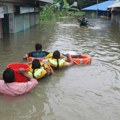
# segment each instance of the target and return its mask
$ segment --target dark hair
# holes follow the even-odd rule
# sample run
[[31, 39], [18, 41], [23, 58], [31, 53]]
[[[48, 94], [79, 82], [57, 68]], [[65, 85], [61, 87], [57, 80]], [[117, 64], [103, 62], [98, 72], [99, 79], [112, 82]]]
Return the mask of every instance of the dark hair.
[[60, 53], [57, 49], [55, 52], [54, 50], [53, 57], [53, 58], [58, 59], [60, 59]]
[[37, 69], [41, 67], [40, 62], [38, 59], [34, 59], [32, 62], [32, 67], [33, 71], [32, 74], [35, 79], [34, 73], [36, 68]]
[[59, 60], [58, 59], [61, 59], [60, 58], [60, 53], [57, 49], [55, 52], [54, 50], [53, 57], [55, 59], [57, 59], [57, 67], [58, 69], [59, 67]]
[[6, 68], [4, 72], [3, 73], [3, 79], [5, 82], [6, 83], [10, 83], [15, 81], [14, 72], [11, 68]]
[[32, 69], [35, 69], [40, 68], [40, 61], [38, 59], [34, 59], [32, 62]]
[[42, 50], [42, 45], [38, 43], [35, 44], [35, 49], [38, 50]]

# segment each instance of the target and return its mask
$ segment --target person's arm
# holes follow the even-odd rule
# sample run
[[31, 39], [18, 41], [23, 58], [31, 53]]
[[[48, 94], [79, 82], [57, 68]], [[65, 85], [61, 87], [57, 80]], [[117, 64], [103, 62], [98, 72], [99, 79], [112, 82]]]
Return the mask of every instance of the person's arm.
[[23, 57], [23, 59], [27, 59], [28, 55], [27, 52]]
[[81, 22], [81, 19], [80, 18], [76, 19], [79, 21], [77, 22]]
[[48, 61], [48, 59], [43, 59], [42, 61], [49, 66], [50, 70], [52, 74], [55, 74], [54, 70], [53, 70]]
[[70, 66], [74, 64], [72, 63], [74, 63], [70, 54], [66, 54], [66, 55], [68, 58], [69, 62], [66, 62], [66, 66]]
[[37, 52], [38, 51], [32, 51], [26, 54], [28, 54], [28, 57], [33, 57], [33, 54]]
[[29, 57], [33, 57], [33, 53], [36, 51], [31, 51], [33, 52], [26, 53], [23, 57], [23, 59], [27, 59]]
[[19, 71], [19, 73], [28, 78], [30, 80], [26, 82], [20, 82], [22, 83], [17, 82], [13, 82], [12, 85], [13, 87], [14, 85], [13, 94], [14, 92], [14, 96], [21, 95], [27, 93], [33, 89], [34, 88], [35, 88], [38, 83], [38, 81], [36, 79], [32, 78], [25, 72], [24, 68], [20, 68]]
[[49, 63], [46, 64], [49, 66], [50, 70], [51, 73], [54, 74], [55, 74], [54, 70], [53, 69], [49, 64]]
[[43, 59], [42, 62], [47, 65], [49, 70], [46, 70], [52, 73], [52, 74], [56, 74], [55, 73], [53, 69], [50, 65], [47, 59]]
[[26, 77], [29, 81], [32, 77], [31, 77], [25, 72], [24, 68], [20, 68], [19, 71], [19, 73]]

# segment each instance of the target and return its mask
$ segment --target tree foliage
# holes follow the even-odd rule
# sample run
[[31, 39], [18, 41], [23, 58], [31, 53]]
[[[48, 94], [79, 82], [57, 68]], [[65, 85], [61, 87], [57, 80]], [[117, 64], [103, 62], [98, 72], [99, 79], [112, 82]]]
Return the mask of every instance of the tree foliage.
[[[97, 0], [54, 0], [53, 4], [47, 5], [43, 7], [42, 12], [40, 12], [40, 19], [43, 20], [48, 20], [56, 18], [59, 18], [60, 16], [69, 15], [69, 13], [68, 15], [69, 11], [78, 11], [78, 13], [80, 9], [86, 7], [96, 4], [97, 4]], [[78, 4], [76, 8], [74, 7], [72, 7], [72, 5], [74, 2], [78, 2]], [[98, 3], [100, 3], [106, 0], [98, 0]]]
[[97, 4], [97, 2], [100, 3], [105, 1], [107, 0], [54, 0], [54, 3], [59, 3], [61, 9], [64, 8], [68, 8], [75, 2], [77, 2], [78, 3], [77, 8], [79, 9], [93, 5]]
[[[97, 4], [97, 0], [67, 0], [69, 2], [67, 3], [73, 4], [74, 2], [74, 1], [78, 2], [77, 8], [81, 9], [82, 8], [87, 7], [92, 5]], [[98, 0], [98, 4], [99, 3], [106, 1], [107, 0]]]

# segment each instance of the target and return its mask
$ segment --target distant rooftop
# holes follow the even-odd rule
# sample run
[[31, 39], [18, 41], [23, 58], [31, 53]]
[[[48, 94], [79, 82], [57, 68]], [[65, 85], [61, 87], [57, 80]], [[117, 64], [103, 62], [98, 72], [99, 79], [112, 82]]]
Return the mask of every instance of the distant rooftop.
[[107, 11], [107, 7], [111, 5], [116, 1], [114, 0], [109, 0], [107, 1], [93, 5], [92, 6], [81, 9], [82, 10], [89, 10], [87, 11], [91, 10], [96, 11], [96, 10]]

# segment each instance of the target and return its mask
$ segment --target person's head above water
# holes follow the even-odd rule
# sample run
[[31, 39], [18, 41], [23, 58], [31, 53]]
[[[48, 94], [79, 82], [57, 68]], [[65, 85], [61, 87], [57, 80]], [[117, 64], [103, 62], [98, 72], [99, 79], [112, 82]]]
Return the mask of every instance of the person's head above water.
[[60, 59], [60, 52], [57, 50], [53, 52], [53, 58], [58, 59]]
[[41, 67], [40, 62], [38, 59], [34, 59], [32, 62], [32, 69], [37, 69]]
[[38, 50], [42, 50], [42, 45], [38, 43], [36, 43], [35, 46], [35, 50], [38, 51]]
[[3, 81], [4, 79], [5, 83], [9, 83], [14, 82], [15, 78], [14, 75], [14, 71], [10, 68], [6, 68], [4, 72], [3, 73]]

